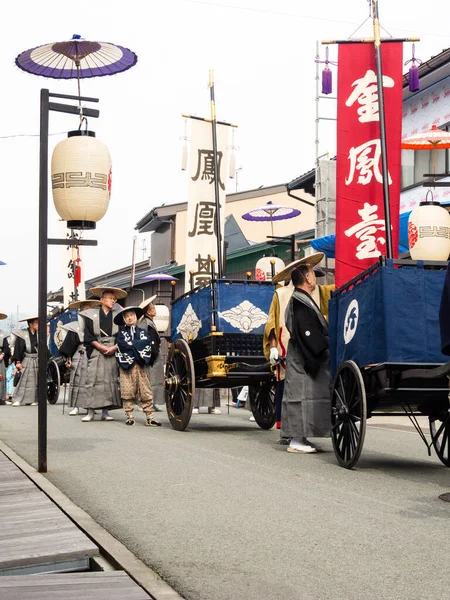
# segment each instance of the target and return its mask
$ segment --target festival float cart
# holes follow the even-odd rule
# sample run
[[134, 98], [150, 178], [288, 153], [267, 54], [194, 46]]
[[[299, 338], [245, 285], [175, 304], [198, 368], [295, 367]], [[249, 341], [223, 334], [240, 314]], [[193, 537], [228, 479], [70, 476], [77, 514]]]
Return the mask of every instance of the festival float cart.
[[[331, 371], [333, 379], [331, 394], [331, 432], [334, 451], [339, 465], [351, 469], [360, 457], [364, 442], [367, 420], [373, 416], [408, 416], [424, 442], [430, 456], [432, 446], [443, 464], [450, 467], [450, 412], [449, 389], [450, 364], [440, 350], [439, 308], [448, 262], [397, 260], [381, 258], [378, 263], [366, 270], [333, 293], [329, 306]], [[417, 420], [419, 416], [429, 417], [429, 439]]]
[[166, 403], [169, 419], [173, 428], [182, 431], [188, 426], [193, 410], [196, 389], [226, 389], [243, 386], [249, 386], [250, 405], [257, 424], [264, 429], [269, 429], [275, 424], [275, 379], [269, 364], [263, 354], [263, 333], [275, 287], [271, 281], [236, 280], [216, 277], [212, 258], [212, 279], [207, 286], [194, 288], [172, 302], [172, 341], [166, 364], [165, 377]]

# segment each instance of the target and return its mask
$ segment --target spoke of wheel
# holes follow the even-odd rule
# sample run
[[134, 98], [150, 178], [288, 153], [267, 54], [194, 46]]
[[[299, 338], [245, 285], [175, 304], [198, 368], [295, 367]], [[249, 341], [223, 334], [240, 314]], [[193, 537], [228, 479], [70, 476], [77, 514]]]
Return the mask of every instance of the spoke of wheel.
[[359, 437], [359, 433], [356, 428], [356, 427], [352, 421], [349, 421], [349, 426], [353, 443], [353, 453], [355, 453], [358, 445]]
[[358, 393], [358, 395], [356, 395], [356, 399], [350, 404], [349, 405], [349, 411], [350, 411], [357, 406], [361, 402], [361, 398]]
[[339, 446], [342, 439], [344, 426], [344, 424], [342, 421], [338, 423], [342, 425], [342, 426], [340, 430], [337, 435], [336, 444], [336, 446], [339, 450]]
[[445, 421], [444, 420], [441, 424], [434, 437], [434, 441], [435, 440], [437, 444], [438, 442], [438, 440], [443, 430], [445, 425]]
[[347, 406], [347, 400], [344, 386], [343, 381], [342, 374], [339, 374], [339, 381], [341, 388], [343, 401], [343, 406]]
[[340, 402], [342, 407], [346, 406], [345, 405], [344, 402], [339, 393], [336, 387], [334, 390], [334, 391]]
[[448, 440], [448, 430], [447, 426], [446, 426], [443, 433], [441, 447], [441, 452], [444, 457], [445, 454], [445, 448], [447, 444]]
[[340, 420], [338, 420], [332, 427], [332, 431], [334, 431], [337, 427], [338, 429], [339, 425], [341, 425], [344, 423]]

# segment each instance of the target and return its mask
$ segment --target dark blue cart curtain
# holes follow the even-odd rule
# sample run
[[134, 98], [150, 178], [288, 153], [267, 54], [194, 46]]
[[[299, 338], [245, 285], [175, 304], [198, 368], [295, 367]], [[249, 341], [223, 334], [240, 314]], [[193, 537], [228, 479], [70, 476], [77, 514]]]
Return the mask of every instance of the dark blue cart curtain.
[[[353, 360], [360, 367], [383, 362], [408, 363], [444, 363], [449, 359], [441, 353], [439, 318], [439, 310], [446, 271], [424, 269], [419, 261], [417, 268], [395, 268], [388, 262], [388, 266], [379, 268], [351, 289], [343, 292], [331, 299], [329, 305], [331, 370], [334, 375], [339, 365], [346, 360]], [[348, 334], [349, 328], [354, 330], [353, 337]]]
[[[218, 332], [227, 333], [241, 333], [262, 334], [275, 289], [275, 285], [264, 282], [233, 282], [224, 280], [216, 282], [216, 323]], [[186, 294], [175, 301], [172, 306], [172, 341], [181, 337], [180, 324], [189, 320], [196, 325], [196, 332], [193, 339], [206, 337], [211, 332], [213, 307], [211, 286], [209, 285], [201, 289]]]

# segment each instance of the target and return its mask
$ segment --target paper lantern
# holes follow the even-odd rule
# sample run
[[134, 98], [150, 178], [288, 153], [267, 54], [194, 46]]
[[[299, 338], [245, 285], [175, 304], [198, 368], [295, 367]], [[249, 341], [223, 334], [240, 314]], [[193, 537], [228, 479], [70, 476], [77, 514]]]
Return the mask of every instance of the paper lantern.
[[414, 260], [447, 261], [450, 253], [450, 214], [437, 202], [421, 202], [419, 206], [411, 212], [408, 223], [408, 240], [411, 258]]
[[262, 281], [272, 281], [272, 261], [274, 261], [274, 274], [276, 274], [282, 270], [285, 266], [283, 260], [277, 257], [264, 257], [259, 259], [256, 265], [255, 272], [255, 279]]
[[95, 133], [91, 131], [76, 130], [68, 133], [68, 138], [57, 145], [53, 153], [51, 166], [53, 198], [56, 209], [62, 220], [67, 221], [67, 227], [75, 229], [95, 229], [97, 223], [105, 214], [108, 208], [111, 192], [111, 159], [108, 149], [102, 142], [95, 138]]
[[170, 314], [169, 309], [166, 305], [158, 304], [155, 306], [156, 314], [153, 320], [159, 333], [164, 333], [168, 329], [169, 325], [169, 316]]

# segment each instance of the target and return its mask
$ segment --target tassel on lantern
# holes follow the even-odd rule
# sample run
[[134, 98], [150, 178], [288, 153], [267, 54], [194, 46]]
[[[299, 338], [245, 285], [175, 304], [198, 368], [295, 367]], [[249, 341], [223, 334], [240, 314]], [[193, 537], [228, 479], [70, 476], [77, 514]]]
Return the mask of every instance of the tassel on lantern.
[[327, 65], [322, 72], [322, 94], [327, 95], [332, 93], [332, 72], [331, 70]]
[[328, 46], [325, 51], [325, 60], [323, 61], [319, 60], [318, 54], [315, 61], [317, 63], [321, 63], [325, 64], [325, 68], [322, 72], [322, 94], [327, 95], [332, 94], [332, 72], [328, 65], [337, 65], [337, 63], [329, 60], [329, 51]]
[[404, 63], [405, 67], [406, 66], [411, 63], [408, 74], [409, 90], [412, 92], [418, 91], [420, 89], [419, 78], [419, 67], [422, 62], [420, 59], [415, 58], [415, 43], [412, 46], [412, 58]]

